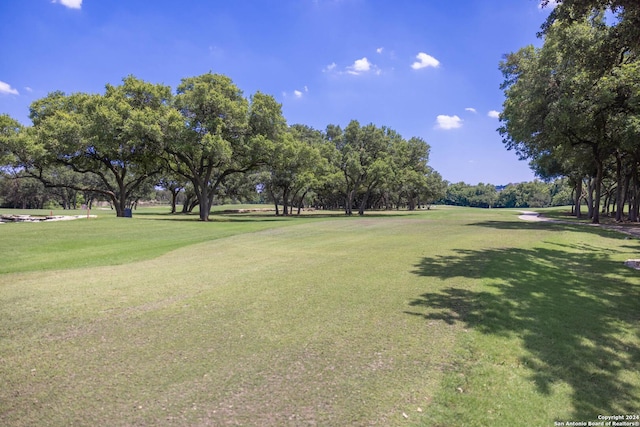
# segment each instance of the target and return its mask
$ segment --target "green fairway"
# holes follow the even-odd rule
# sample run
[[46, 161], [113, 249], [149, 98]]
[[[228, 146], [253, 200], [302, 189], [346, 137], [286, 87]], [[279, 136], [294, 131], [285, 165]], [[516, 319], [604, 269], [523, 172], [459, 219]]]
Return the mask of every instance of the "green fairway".
[[163, 215], [151, 210], [127, 219], [108, 216], [64, 222], [0, 225], [0, 426], [69, 425], [270, 426], [293, 425], [553, 426], [555, 422], [598, 421], [598, 415], [640, 414], [640, 272], [623, 266], [624, 259], [640, 258], [639, 240], [586, 225], [532, 223], [519, 220], [515, 211], [443, 208], [428, 211], [389, 213], [350, 218], [322, 214], [280, 219], [270, 215], [212, 215], [213, 222], [203, 223], [191, 217]]

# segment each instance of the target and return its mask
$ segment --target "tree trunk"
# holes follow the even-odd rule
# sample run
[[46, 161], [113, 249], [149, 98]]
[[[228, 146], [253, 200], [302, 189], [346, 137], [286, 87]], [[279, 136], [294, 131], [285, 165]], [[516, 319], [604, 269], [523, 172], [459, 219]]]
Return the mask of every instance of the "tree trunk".
[[638, 221], [638, 207], [640, 204], [638, 198], [638, 179], [637, 172], [632, 173], [632, 181], [629, 193], [629, 213], [628, 217], [629, 221], [636, 222]]
[[199, 219], [202, 221], [209, 221], [209, 217], [212, 204], [212, 197], [204, 190], [203, 196], [200, 200], [199, 207]]
[[601, 198], [602, 184], [604, 173], [604, 168], [602, 160], [596, 160], [596, 173], [595, 186], [594, 191], [595, 191], [593, 211], [592, 224], [600, 224], [600, 206]]
[[586, 198], [588, 213], [587, 212], [588, 217], [592, 219], [593, 217], [593, 205], [594, 207], [593, 200], [593, 178], [589, 178], [587, 184]]
[[408, 196], [408, 210], [410, 211], [414, 211], [416, 207], [415, 198]]
[[304, 192], [300, 198], [299, 201], [297, 208], [297, 215], [298, 217], [301, 213], [301, 210], [303, 206], [304, 202], [304, 197], [305, 199], [307, 192], [308, 194], [308, 190]]
[[279, 211], [278, 200], [273, 191], [269, 188], [267, 190], [269, 194], [269, 197], [273, 200], [275, 211], [275, 215], [278, 216], [279, 216]]
[[289, 195], [289, 188], [284, 188], [283, 191], [283, 216], [288, 216], [289, 214], [289, 209], [288, 207], [289, 203], [288, 199]]
[[359, 216], [363, 216], [365, 212], [367, 202], [370, 195], [370, 190], [367, 190], [364, 195], [361, 201], [358, 212]]
[[622, 158], [620, 157], [620, 153], [616, 152], [616, 208], [615, 206], [616, 214], [615, 218], [616, 222], [622, 221], [622, 210], [624, 207], [624, 187], [622, 181]]
[[193, 183], [195, 192], [199, 207], [199, 220], [204, 221], [208, 221], [213, 199], [212, 194], [210, 194], [205, 183], [208, 181], [201, 182], [195, 181], [191, 183]]
[[170, 190], [171, 194], [171, 214], [175, 214], [176, 213], [176, 209], [177, 199], [179, 192], [179, 190], [173, 189]]
[[111, 196], [113, 205], [115, 208], [117, 217], [124, 217], [124, 214], [126, 206], [126, 200], [124, 197], [120, 197], [119, 199], [114, 196]]
[[616, 208], [615, 221], [619, 222], [623, 221], [623, 213], [626, 200], [629, 189], [630, 175], [626, 175], [618, 182], [618, 187], [616, 193]]
[[351, 190], [347, 192], [347, 194], [345, 202], [345, 214], [348, 215], [352, 215], [352, 209], [353, 201], [355, 190]]
[[576, 181], [575, 198], [574, 209], [575, 209], [574, 213], [576, 217], [576, 218], [580, 219], [582, 215], [581, 214], [581, 204], [582, 192], [583, 182], [581, 178]]

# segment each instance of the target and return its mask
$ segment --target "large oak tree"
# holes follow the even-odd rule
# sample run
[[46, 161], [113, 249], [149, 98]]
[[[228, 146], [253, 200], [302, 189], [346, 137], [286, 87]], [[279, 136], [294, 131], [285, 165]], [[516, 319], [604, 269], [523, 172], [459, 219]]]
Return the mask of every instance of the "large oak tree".
[[190, 181], [198, 201], [200, 220], [207, 221], [216, 193], [227, 177], [233, 174], [251, 171], [264, 164], [270, 156], [276, 143], [286, 129], [286, 123], [281, 112], [281, 106], [270, 96], [259, 92], [252, 96], [250, 100], [245, 99], [240, 89], [227, 76], [208, 73], [195, 77], [185, 78], [178, 87], [174, 104], [182, 119], [181, 123], [173, 128], [169, 143], [165, 147], [167, 158], [167, 165], [177, 174]]
[[[163, 140], [171, 111], [170, 105], [171, 91], [168, 86], [152, 84], [129, 75], [120, 86], [106, 85], [105, 94], [76, 93], [69, 95], [57, 91], [31, 104], [30, 115], [33, 125], [22, 129], [11, 150], [16, 157], [14, 164], [25, 175], [39, 179], [45, 186], [53, 188], [70, 188], [74, 190], [99, 194], [111, 201], [118, 217], [124, 216], [126, 207], [130, 205], [137, 191], [159, 172], [161, 167], [159, 160], [162, 150]], [[69, 179], [69, 173], [57, 173], [61, 168], [87, 178]]]

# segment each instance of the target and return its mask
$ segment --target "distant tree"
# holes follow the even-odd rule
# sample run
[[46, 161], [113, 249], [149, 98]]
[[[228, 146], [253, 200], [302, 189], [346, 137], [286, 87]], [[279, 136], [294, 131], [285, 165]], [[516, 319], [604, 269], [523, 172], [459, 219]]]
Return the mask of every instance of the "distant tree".
[[172, 214], [176, 213], [176, 208], [178, 196], [185, 188], [188, 182], [182, 177], [174, 173], [169, 172], [165, 172], [159, 179], [157, 183], [158, 186], [166, 191], [170, 194], [170, 213]]
[[444, 203], [448, 205], [461, 206], [470, 206], [470, 203], [468, 199], [470, 185], [463, 182], [456, 183], [450, 183], [447, 187], [444, 198]]
[[36, 179], [24, 176], [11, 176], [0, 172], [0, 207], [18, 209], [43, 209], [50, 199], [50, 196], [43, 184]]
[[468, 198], [471, 207], [475, 207], [490, 208], [494, 207], [497, 199], [497, 191], [495, 185], [489, 184], [480, 183], [477, 185], [472, 187]]
[[428, 174], [430, 170], [428, 163], [430, 147], [422, 138], [413, 137], [408, 140], [397, 138], [392, 139], [391, 151], [392, 171], [392, 175], [388, 178], [387, 183], [390, 191], [395, 195], [397, 208], [402, 203], [401, 200], [405, 199], [409, 210], [413, 210], [419, 205], [421, 196], [426, 196], [429, 184], [428, 179]]
[[82, 203], [84, 199], [82, 192], [76, 189], [83, 187], [86, 183], [84, 174], [78, 173], [66, 166], [52, 166], [46, 170], [46, 181], [59, 183], [61, 186], [51, 187], [47, 189], [48, 194], [64, 209], [78, 209], [78, 203]]
[[358, 215], [363, 215], [372, 192], [376, 188], [385, 182], [392, 172], [392, 161], [391, 150], [392, 140], [400, 136], [388, 128], [379, 128], [372, 124], [361, 127], [358, 121], [352, 120], [344, 131], [339, 150], [341, 156], [340, 167], [343, 174], [346, 198], [345, 203], [345, 213], [351, 216], [355, 197], [360, 194], [360, 204], [358, 210]]
[[319, 150], [303, 139], [296, 130], [290, 129], [283, 137], [281, 141], [275, 148], [273, 154], [267, 163], [267, 173], [263, 175], [265, 179], [263, 183], [264, 187], [269, 194], [275, 205], [276, 215], [279, 215], [278, 204], [283, 206], [283, 215], [290, 215], [292, 209], [293, 201], [299, 193], [306, 193], [316, 183], [316, 173], [321, 162]]
[[426, 186], [422, 191], [420, 195], [421, 201], [429, 205], [433, 204], [435, 201], [443, 199], [446, 195], [447, 183], [438, 172], [431, 168], [430, 167], [426, 175]]

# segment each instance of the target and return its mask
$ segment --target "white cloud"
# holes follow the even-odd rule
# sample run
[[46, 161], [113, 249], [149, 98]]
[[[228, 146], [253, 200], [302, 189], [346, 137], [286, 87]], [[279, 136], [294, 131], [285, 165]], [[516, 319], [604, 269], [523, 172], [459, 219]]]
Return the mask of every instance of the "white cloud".
[[337, 66], [338, 65], [334, 62], [327, 66], [321, 71], [326, 72], [332, 72]]
[[81, 9], [82, 4], [83, 0], [54, 0], [51, 2], [60, 4], [68, 8], [75, 9]]
[[32, 93], [33, 91], [34, 90], [30, 87], [27, 86], [24, 88], [27, 92]]
[[461, 128], [463, 120], [456, 115], [452, 116], [444, 115], [438, 115], [436, 119], [437, 124], [436, 129], [448, 130], [452, 129]]
[[487, 115], [489, 117], [498, 119], [500, 116], [500, 112], [499, 112], [495, 110], [492, 110], [488, 112]]
[[477, 110], [475, 108], [469, 107], [464, 109], [466, 110], [464, 111], [467, 111], [475, 114], [476, 112], [477, 114]]
[[428, 67], [432, 67], [436, 68], [441, 64], [438, 60], [430, 55], [425, 53], [421, 52], [416, 55], [416, 58], [419, 59], [410, 66], [414, 69], [420, 69]]
[[371, 70], [372, 65], [365, 56], [363, 58], [355, 61], [353, 65], [347, 67], [347, 73], [354, 75], [359, 75], [367, 72]]
[[16, 89], [12, 88], [9, 84], [2, 81], [0, 81], [0, 94], [6, 94], [19, 95], [19, 93]]
[[376, 51], [379, 55], [380, 54], [382, 53], [384, 49], [383, 47], [380, 47], [376, 49]]
[[296, 89], [291, 92], [282, 91], [282, 96], [285, 98], [292, 97], [298, 99], [303, 98], [305, 93], [308, 93], [308, 87], [304, 85], [304, 90], [300, 90]]
[[322, 71], [325, 73], [332, 73], [338, 75], [348, 74], [356, 76], [372, 72], [379, 76], [383, 72], [374, 64], [369, 61], [367, 57], [363, 57], [363, 58], [355, 60], [353, 64], [344, 68], [339, 69], [335, 62], [325, 67]]

